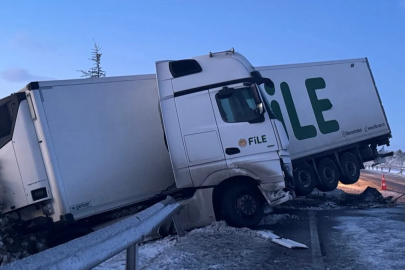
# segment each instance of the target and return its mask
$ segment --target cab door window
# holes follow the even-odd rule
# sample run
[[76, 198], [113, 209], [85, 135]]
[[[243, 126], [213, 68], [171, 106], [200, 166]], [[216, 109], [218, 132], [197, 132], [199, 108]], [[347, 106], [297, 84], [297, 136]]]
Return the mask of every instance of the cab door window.
[[226, 94], [216, 94], [216, 99], [221, 116], [223, 121], [229, 123], [246, 122], [250, 122], [255, 120], [260, 116], [257, 112], [256, 107], [256, 103], [254, 99], [252, 87], [242, 87], [244, 88], [231, 89], [230, 88]]

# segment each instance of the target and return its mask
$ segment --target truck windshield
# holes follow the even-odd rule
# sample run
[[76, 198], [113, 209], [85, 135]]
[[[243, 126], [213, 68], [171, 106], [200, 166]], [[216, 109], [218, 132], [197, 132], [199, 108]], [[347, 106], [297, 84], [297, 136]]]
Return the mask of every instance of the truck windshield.
[[245, 122], [249, 122], [257, 119], [259, 115], [256, 112], [256, 106], [253, 94], [253, 87], [242, 87], [244, 88], [230, 89], [230, 93], [226, 95], [216, 95], [216, 98], [220, 113], [223, 120], [228, 123]]

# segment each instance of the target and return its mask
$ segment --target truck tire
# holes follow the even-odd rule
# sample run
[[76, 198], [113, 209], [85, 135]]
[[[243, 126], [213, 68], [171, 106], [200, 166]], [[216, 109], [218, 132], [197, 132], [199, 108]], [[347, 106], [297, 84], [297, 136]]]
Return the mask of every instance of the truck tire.
[[293, 175], [294, 173], [295, 192], [297, 196], [305, 196], [311, 194], [314, 189], [316, 185], [316, 181], [314, 172], [313, 172], [312, 168], [308, 163], [304, 162], [303, 162], [301, 163], [300, 163], [296, 166], [294, 166], [294, 170]]
[[264, 213], [264, 198], [258, 189], [258, 188], [252, 185], [247, 185], [239, 184], [241, 185], [232, 186], [226, 190], [223, 197], [221, 201], [221, 208], [222, 216], [228, 225], [235, 227], [246, 227], [250, 228], [256, 226], [260, 222], [263, 217]]
[[356, 183], [359, 179], [360, 175], [360, 165], [358, 161], [355, 156], [351, 153], [347, 152], [342, 155], [342, 156], [340, 160], [341, 165], [344, 176], [340, 177], [340, 182], [344, 184], [352, 184]]
[[317, 189], [323, 192], [328, 192], [333, 190], [337, 188], [339, 181], [339, 172], [337, 167], [333, 161], [329, 158], [322, 158], [317, 167], [318, 173], [320, 178], [320, 182], [317, 187]]

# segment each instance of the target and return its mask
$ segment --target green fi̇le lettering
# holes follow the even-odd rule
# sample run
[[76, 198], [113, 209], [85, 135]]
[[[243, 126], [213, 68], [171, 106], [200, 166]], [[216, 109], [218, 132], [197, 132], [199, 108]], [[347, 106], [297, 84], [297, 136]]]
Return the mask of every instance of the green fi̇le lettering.
[[290, 120], [293, 130], [295, 136], [298, 140], [302, 140], [311, 138], [316, 137], [317, 133], [316, 129], [313, 125], [301, 126], [298, 116], [290, 90], [288, 85], [286, 82], [282, 82], [280, 85], [281, 90], [286, 107]]
[[332, 109], [332, 104], [329, 99], [323, 99], [319, 100], [316, 94], [316, 90], [323, 89], [327, 86], [323, 78], [312, 78], [306, 80], [305, 83], [307, 90], [311, 103], [318, 125], [320, 132], [324, 134], [335, 132], [339, 130], [339, 123], [335, 120], [325, 121], [324, 117], [322, 112]]

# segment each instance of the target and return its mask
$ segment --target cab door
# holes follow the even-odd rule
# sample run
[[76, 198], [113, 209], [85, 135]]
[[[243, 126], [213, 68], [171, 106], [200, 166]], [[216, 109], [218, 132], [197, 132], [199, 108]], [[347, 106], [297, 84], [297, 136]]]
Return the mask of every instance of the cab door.
[[180, 127], [184, 145], [187, 155], [187, 160], [194, 186], [199, 186], [204, 185], [205, 180], [210, 176], [215, 175], [221, 179], [225, 179], [228, 177], [223, 149], [218, 132], [215, 116], [212, 107], [208, 90], [200, 92], [194, 93], [174, 98], [177, 110]]
[[278, 159], [277, 151], [278, 146], [274, 131], [269, 117], [267, 113], [258, 114], [257, 109], [258, 102], [255, 99], [255, 95], [260, 98], [256, 85], [247, 86], [240, 84], [227, 89], [223, 88], [210, 89], [210, 95], [211, 101], [215, 115], [225, 157], [229, 168], [242, 167], [248, 168], [242, 164], [253, 163], [271, 159]]

